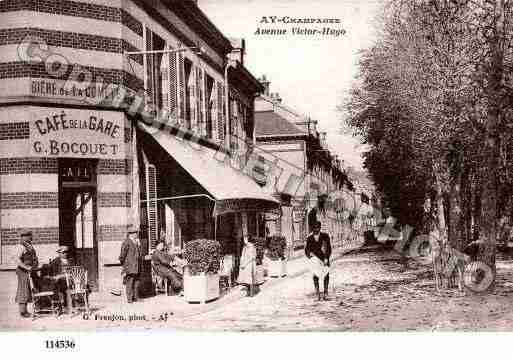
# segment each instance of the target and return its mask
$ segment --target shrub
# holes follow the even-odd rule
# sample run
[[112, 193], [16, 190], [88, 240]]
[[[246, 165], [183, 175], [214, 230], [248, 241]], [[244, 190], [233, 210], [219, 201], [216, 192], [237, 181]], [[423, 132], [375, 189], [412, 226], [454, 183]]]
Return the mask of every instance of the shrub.
[[276, 235], [271, 237], [270, 236], [269, 242], [268, 255], [271, 260], [278, 260], [284, 258], [286, 245], [286, 240], [284, 236], [280, 236]]
[[221, 256], [221, 247], [219, 242], [213, 240], [201, 239], [190, 241], [185, 244], [185, 249], [184, 256], [187, 261], [191, 275], [197, 275], [202, 273], [209, 274], [217, 274], [220, 268]]
[[263, 237], [256, 237], [251, 240], [252, 241], [250, 242], [254, 244], [256, 251], [256, 265], [262, 265], [265, 251], [266, 239]]

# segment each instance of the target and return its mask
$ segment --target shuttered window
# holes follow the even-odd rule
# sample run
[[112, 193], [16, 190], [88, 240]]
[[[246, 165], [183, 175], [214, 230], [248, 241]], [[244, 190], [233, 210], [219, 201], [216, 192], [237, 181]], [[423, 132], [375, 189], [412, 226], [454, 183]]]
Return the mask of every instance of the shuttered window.
[[[178, 94], [177, 88], [178, 84], [177, 61], [177, 54], [172, 52], [168, 53], [168, 107], [173, 119], [175, 119], [179, 116], [178, 109]], [[167, 48], [171, 51], [174, 50], [172, 46], [170, 46]]]
[[158, 219], [157, 196], [157, 174], [156, 167], [149, 163], [146, 167], [146, 197], [147, 203], [146, 210], [147, 208], [148, 230], [148, 241], [150, 249], [155, 249], [158, 238]]
[[217, 138], [218, 142], [223, 142], [225, 139], [225, 108], [224, 104], [225, 100], [225, 90], [223, 84], [219, 82], [216, 82], [217, 94]]

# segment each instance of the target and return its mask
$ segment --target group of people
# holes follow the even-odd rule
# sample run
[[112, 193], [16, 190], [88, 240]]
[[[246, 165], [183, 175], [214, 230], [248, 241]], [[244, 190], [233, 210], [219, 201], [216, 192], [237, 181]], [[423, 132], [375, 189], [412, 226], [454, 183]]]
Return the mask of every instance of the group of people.
[[[69, 255], [70, 249], [66, 246], [60, 246], [57, 251], [58, 257], [52, 260], [47, 264], [40, 266], [36, 251], [32, 244], [33, 236], [31, 231], [26, 231], [21, 233], [20, 238], [20, 242], [15, 255], [16, 265], [17, 263], [16, 273], [18, 281], [17, 290], [15, 300], [19, 307], [19, 312], [21, 317], [30, 317], [27, 307], [28, 303], [32, 302], [32, 290], [34, 289], [39, 292], [48, 291], [52, 291], [62, 307], [69, 306], [70, 302], [67, 291], [67, 283], [65, 273], [65, 268], [76, 265]], [[31, 285], [36, 287], [32, 289]]]
[[[122, 268], [123, 283], [125, 286], [127, 302], [132, 303], [139, 300], [139, 290], [140, 276], [142, 269], [142, 253], [137, 228], [131, 225], [128, 229], [127, 238], [122, 242], [119, 258]], [[160, 241], [156, 244], [156, 248], [151, 256], [151, 263], [155, 273], [168, 282], [168, 295], [178, 294], [182, 295], [183, 287], [183, 272], [186, 265], [185, 261], [179, 257], [179, 252], [170, 252], [166, 245], [165, 239], [165, 235], [161, 235]]]
[[[40, 267], [36, 251], [32, 244], [32, 234], [29, 230], [21, 234], [19, 247], [16, 253], [16, 259], [17, 265], [16, 272], [18, 283], [15, 301], [18, 302], [20, 317], [30, 317], [26, 305], [32, 301], [31, 281], [38, 291], [53, 291], [63, 306], [69, 305], [65, 272], [66, 267], [75, 265], [73, 259], [69, 256], [70, 248], [66, 246], [60, 246], [57, 252], [59, 257]], [[321, 230], [321, 224], [318, 220], [312, 225], [313, 230], [306, 240], [305, 253], [310, 263], [314, 286], [318, 299], [321, 300], [321, 295], [319, 281], [323, 281], [323, 292], [322, 299], [328, 300], [329, 273], [331, 250], [330, 236]], [[142, 267], [142, 253], [137, 230], [133, 225], [128, 228], [127, 238], [122, 242], [119, 258], [122, 268], [123, 283], [126, 289], [126, 295], [128, 303], [139, 301], [139, 286]], [[168, 281], [168, 295], [181, 294], [183, 290], [183, 273], [186, 263], [180, 256], [178, 252], [169, 252], [164, 239], [162, 237], [151, 257], [152, 265], [157, 275]], [[247, 295], [252, 295], [254, 290], [256, 273], [256, 249], [250, 240], [250, 236], [244, 237], [239, 264], [239, 270], [237, 282], [245, 288]]]

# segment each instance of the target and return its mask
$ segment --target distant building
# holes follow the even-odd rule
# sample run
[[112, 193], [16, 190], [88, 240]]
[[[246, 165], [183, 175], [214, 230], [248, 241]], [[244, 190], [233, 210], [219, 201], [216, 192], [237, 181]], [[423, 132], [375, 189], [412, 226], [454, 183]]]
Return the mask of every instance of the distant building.
[[[346, 192], [352, 185], [347, 177], [339, 159], [330, 153], [326, 143], [326, 133], [322, 133], [317, 130], [317, 122], [301, 114], [284, 104], [278, 93], [270, 93], [270, 82], [263, 76], [260, 81], [264, 88], [264, 93], [255, 100], [255, 132], [256, 144], [259, 150], [265, 153], [266, 158], [271, 162], [277, 159], [287, 173], [294, 173], [298, 175], [284, 177], [277, 173], [278, 179], [267, 179], [271, 182], [275, 182], [275, 187], [272, 191], [282, 204], [282, 215], [280, 219], [275, 221], [269, 220], [267, 225], [277, 232], [281, 232], [296, 249], [302, 248], [310, 226], [308, 215], [313, 208], [317, 206], [319, 196], [332, 194], [336, 191]], [[334, 228], [341, 225], [335, 219], [338, 215], [333, 208], [329, 208], [331, 219], [322, 225], [326, 228], [330, 227], [335, 240], [341, 239], [340, 230]]]

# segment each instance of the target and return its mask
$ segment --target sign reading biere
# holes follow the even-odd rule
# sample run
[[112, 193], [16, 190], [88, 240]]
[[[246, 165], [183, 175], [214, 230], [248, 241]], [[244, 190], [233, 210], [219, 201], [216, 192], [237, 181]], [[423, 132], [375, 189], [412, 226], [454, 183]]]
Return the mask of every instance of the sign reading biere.
[[43, 157], [101, 158], [124, 158], [124, 114], [116, 112], [73, 110], [68, 109], [62, 110], [57, 110], [49, 112], [42, 116], [34, 118], [31, 122], [30, 138], [31, 144], [31, 151], [34, 156]]

